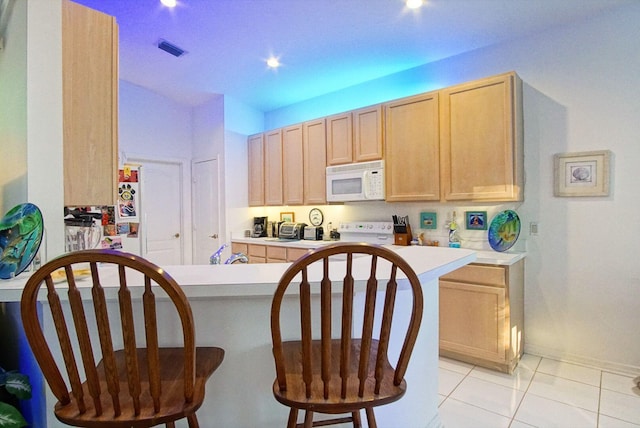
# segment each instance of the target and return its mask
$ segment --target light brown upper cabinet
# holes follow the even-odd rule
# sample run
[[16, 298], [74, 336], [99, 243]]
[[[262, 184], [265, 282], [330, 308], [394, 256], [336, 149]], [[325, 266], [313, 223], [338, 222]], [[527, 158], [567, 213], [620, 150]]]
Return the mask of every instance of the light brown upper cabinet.
[[63, 120], [63, 142], [64, 202], [66, 206], [83, 205], [111, 205], [115, 203], [118, 175], [118, 27], [113, 17], [69, 1], [62, 2]]
[[432, 92], [412, 97], [404, 98], [384, 105], [385, 129], [385, 153], [386, 200], [391, 202], [406, 201], [438, 201], [440, 197], [439, 140], [439, 117], [438, 92]]
[[303, 150], [304, 166], [303, 170], [304, 176], [304, 204], [308, 205], [315, 204], [326, 204], [326, 131], [325, 118], [306, 122], [303, 125]]
[[441, 199], [447, 201], [465, 200], [470, 201], [521, 201], [523, 197], [523, 141], [522, 118], [522, 82], [516, 74], [512, 72], [451, 87], [440, 91], [441, 149], [440, 157], [441, 179]]
[[263, 206], [265, 203], [265, 191], [264, 168], [264, 138], [262, 133], [254, 135], [248, 137], [248, 161], [249, 165], [248, 170], [248, 202], [249, 206]]
[[283, 151], [282, 136], [282, 128], [264, 133], [265, 155], [265, 160], [264, 164], [265, 170], [265, 205], [283, 205], [283, 170], [282, 155]]
[[282, 154], [283, 196], [284, 204], [289, 205], [300, 205], [304, 203], [303, 190], [304, 186], [303, 167], [303, 128], [302, 124], [296, 124], [282, 129]]
[[381, 104], [327, 117], [326, 121], [327, 133], [327, 165], [336, 165], [357, 162], [362, 162], [382, 159], [383, 153], [382, 110]]

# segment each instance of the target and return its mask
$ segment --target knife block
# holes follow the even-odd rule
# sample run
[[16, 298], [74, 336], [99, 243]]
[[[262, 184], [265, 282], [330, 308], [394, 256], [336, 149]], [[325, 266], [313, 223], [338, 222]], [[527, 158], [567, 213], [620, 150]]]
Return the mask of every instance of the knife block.
[[407, 232], [405, 233], [394, 233], [394, 243], [395, 245], [404, 246], [409, 246], [411, 242], [412, 238], [411, 230], [410, 225], [407, 224], [406, 228]]

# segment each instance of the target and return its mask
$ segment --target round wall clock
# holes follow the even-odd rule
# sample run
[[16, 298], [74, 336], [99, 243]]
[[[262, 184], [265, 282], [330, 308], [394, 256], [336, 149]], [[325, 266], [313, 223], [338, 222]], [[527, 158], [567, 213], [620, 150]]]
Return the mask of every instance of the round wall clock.
[[323, 222], [323, 214], [321, 210], [317, 208], [314, 208], [310, 210], [309, 215], [309, 219], [312, 226], [320, 226]]

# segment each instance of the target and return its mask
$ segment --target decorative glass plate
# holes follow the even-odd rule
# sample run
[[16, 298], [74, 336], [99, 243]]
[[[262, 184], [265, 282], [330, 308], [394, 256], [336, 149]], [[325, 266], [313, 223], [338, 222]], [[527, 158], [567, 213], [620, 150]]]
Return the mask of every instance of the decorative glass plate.
[[41, 212], [36, 205], [29, 203], [14, 206], [0, 221], [0, 279], [8, 279], [17, 276], [27, 268], [35, 256], [39, 248], [42, 241], [43, 231], [43, 220]]
[[496, 215], [496, 216], [492, 221], [488, 231], [488, 240], [490, 245], [495, 251], [502, 252], [507, 250], [514, 245], [520, 233], [521, 227], [520, 219], [515, 211], [511, 210], [505, 210]]

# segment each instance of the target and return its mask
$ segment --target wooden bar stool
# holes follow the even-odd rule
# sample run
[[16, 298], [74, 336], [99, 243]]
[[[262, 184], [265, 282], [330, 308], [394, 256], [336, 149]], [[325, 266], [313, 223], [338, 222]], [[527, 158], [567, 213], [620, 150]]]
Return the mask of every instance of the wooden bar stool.
[[[277, 376], [272, 388], [276, 400], [291, 408], [287, 428], [320, 426], [350, 422], [356, 427], [361, 427], [360, 412], [364, 408], [369, 428], [376, 428], [374, 407], [394, 402], [403, 396], [407, 386], [404, 377], [417, 336], [422, 316], [423, 306], [422, 290], [418, 277], [405, 260], [387, 248], [363, 243], [330, 245], [310, 252], [293, 263], [282, 276], [272, 302], [271, 315], [272, 342]], [[400, 273], [406, 276], [413, 299], [408, 326], [403, 336], [400, 354], [394, 365], [389, 362], [388, 353]], [[299, 299], [300, 329], [298, 336], [284, 342], [279, 319], [285, 294]], [[360, 270], [366, 261], [368, 276], [361, 318], [356, 323], [354, 305], [354, 260], [357, 256]], [[336, 293], [342, 294], [341, 317], [333, 317], [338, 325], [332, 325], [332, 297]], [[310, 284], [308, 277], [314, 263], [322, 278], [319, 284]], [[314, 422], [314, 413], [343, 414], [347, 416]], [[339, 281], [332, 281], [330, 272], [335, 269], [345, 276]], [[298, 410], [305, 410], [304, 424], [297, 424]], [[384, 290], [384, 299], [376, 300], [378, 292]], [[382, 305], [380, 313], [376, 321], [376, 305]], [[314, 305], [312, 297], [319, 294], [319, 303]], [[291, 335], [292, 326], [288, 325], [286, 335]], [[355, 329], [362, 324], [361, 330]]]
[[[190, 428], [199, 427], [196, 412], [205, 399], [205, 383], [223, 361], [225, 350], [215, 347], [196, 347], [193, 316], [187, 297], [174, 279], [161, 268], [136, 255], [110, 250], [87, 250], [64, 255], [47, 263], [29, 278], [22, 294], [21, 313], [27, 338], [44, 376], [57, 400], [53, 413], [61, 422], [73, 426], [100, 428], [149, 427], [161, 424], [174, 428], [174, 421], [186, 418]], [[175, 316], [183, 346], [161, 347], [158, 342], [158, 321], [161, 316]], [[39, 306], [50, 309], [50, 316], [57, 332], [57, 341], [48, 342], [43, 332]], [[102, 287], [101, 276], [106, 277], [111, 265], [111, 277], [115, 276], [116, 288]], [[158, 313], [156, 298], [171, 302], [174, 310]], [[39, 305], [38, 296], [41, 288], [48, 301], [48, 305]], [[63, 363], [59, 366], [54, 357], [53, 349], [62, 354]], [[142, 294], [139, 299], [132, 296], [138, 291]], [[128, 287], [135, 282], [143, 287]], [[61, 298], [62, 293], [68, 294], [66, 299]]]

